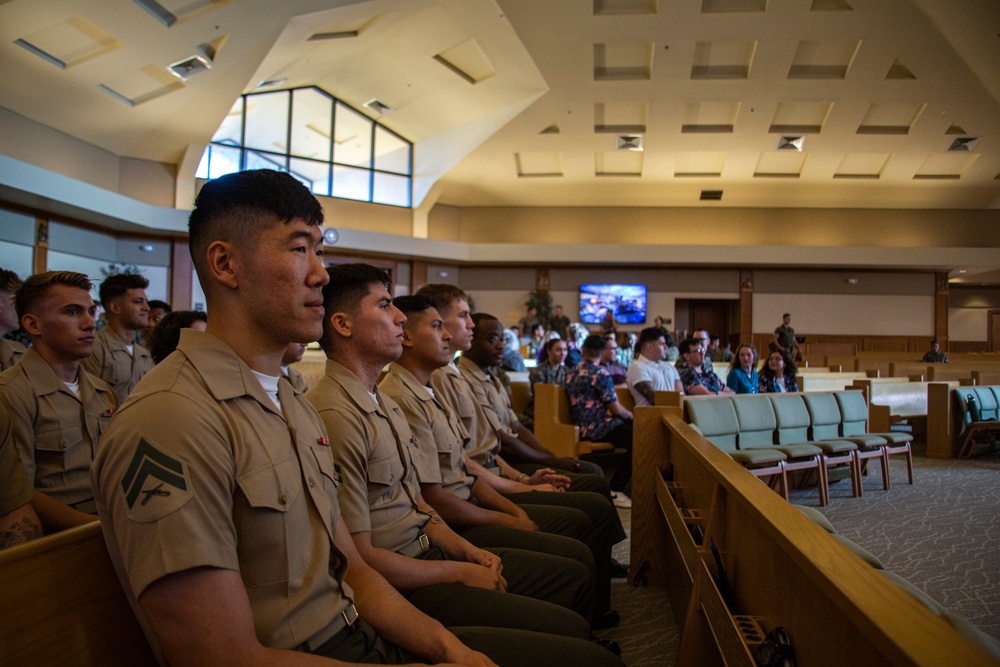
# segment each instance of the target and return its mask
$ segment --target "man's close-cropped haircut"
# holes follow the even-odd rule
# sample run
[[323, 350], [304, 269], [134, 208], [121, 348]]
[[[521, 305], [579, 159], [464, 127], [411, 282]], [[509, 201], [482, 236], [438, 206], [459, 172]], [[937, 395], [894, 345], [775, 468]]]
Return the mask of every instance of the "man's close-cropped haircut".
[[471, 315], [472, 322], [474, 328], [478, 328], [481, 323], [491, 321], [499, 321], [497, 317], [487, 313], [480, 312]]
[[125, 295], [129, 289], [146, 289], [149, 284], [149, 280], [139, 274], [129, 273], [122, 273], [110, 276], [101, 283], [99, 290], [99, 299], [103, 307], [107, 309], [111, 301]]
[[660, 328], [652, 327], [641, 329], [636, 346], [636, 348], [641, 354], [646, 343], [657, 341], [661, 338], [665, 338], [663, 332]]
[[169, 303], [161, 300], [149, 300], [147, 304], [150, 310], [158, 308], [162, 310], [166, 313], [172, 312], [172, 309]]
[[407, 318], [408, 323], [412, 315], [423, 312], [436, 306], [434, 301], [430, 296], [419, 294], [407, 295], [397, 297], [393, 299], [393, 305], [397, 307]]
[[456, 301], [461, 300], [465, 300], [472, 309], [472, 300], [462, 289], [452, 284], [436, 283], [424, 284], [415, 294], [428, 296], [433, 299], [439, 311], [451, 308]]
[[605, 337], [598, 335], [588, 335], [582, 345], [582, 351], [591, 356], [602, 354], [606, 346], [607, 339]]
[[15, 296], [15, 307], [19, 320], [29, 313], [44, 299], [51, 287], [58, 285], [63, 285], [79, 288], [89, 293], [94, 286], [86, 275], [80, 273], [68, 271], [52, 271], [33, 275], [25, 280]]
[[6, 291], [15, 294], [21, 286], [23, 282], [17, 273], [13, 271], [0, 268], [0, 291]]
[[189, 217], [189, 245], [196, 270], [202, 276], [207, 248], [216, 240], [242, 245], [255, 242], [262, 230], [276, 220], [286, 223], [295, 220], [302, 220], [312, 226], [322, 225], [324, 218], [322, 206], [308, 188], [288, 173], [271, 170], [248, 170], [225, 175], [204, 184], [195, 200], [194, 207]]

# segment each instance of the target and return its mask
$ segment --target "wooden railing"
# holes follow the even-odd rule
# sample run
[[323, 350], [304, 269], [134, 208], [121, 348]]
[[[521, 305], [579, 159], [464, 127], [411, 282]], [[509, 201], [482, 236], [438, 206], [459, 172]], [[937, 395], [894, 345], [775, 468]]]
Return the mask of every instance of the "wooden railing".
[[[780, 625], [789, 632], [799, 667], [857, 665], [992, 665], [990, 658], [947, 623], [859, 558], [683, 422], [679, 408], [637, 407], [633, 467], [632, 575], [643, 569], [650, 584], [666, 587], [682, 631], [676, 665], [753, 665], [754, 640], [741, 629], [748, 624], [761, 626], [765, 632]], [[728, 609], [713, 578], [716, 568], [709, 549], [710, 539], [717, 545], [733, 591], [735, 608]]]

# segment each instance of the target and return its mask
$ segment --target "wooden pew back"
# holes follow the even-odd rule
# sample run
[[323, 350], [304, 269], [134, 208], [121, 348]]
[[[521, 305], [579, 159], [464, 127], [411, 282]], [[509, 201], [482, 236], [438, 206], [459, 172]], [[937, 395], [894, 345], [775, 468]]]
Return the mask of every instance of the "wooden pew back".
[[[677, 619], [683, 619], [677, 666], [712, 665], [753, 666], [752, 643], [740, 630], [740, 618], [727, 608], [711, 575], [716, 571], [708, 540], [717, 545], [734, 594], [736, 614], [753, 616], [769, 630], [779, 625], [787, 630], [796, 651], [796, 664], [816, 666], [861, 665], [923, 665], [990, 664], [988, 656], [914, 598], [873, 569], [683, 422], [678, 408], [645, 407], [636, 409], [636, 439], [633, 454], [633, 512], [631, 559], [633, 571], [648, 560], [648, 583], [667, 586]], [[662, 472], [670, 466], [673, 481], [665, 481]]]
[[82, 665], [100, 667], [116, 665], [141, 667], [157, 663], [115, 573], [98, 523], [94, 522], [49, 536], [0, 552], [0, 588], [3, 592], [3, 602], [0, 606], [0, 663], [7, 665]]

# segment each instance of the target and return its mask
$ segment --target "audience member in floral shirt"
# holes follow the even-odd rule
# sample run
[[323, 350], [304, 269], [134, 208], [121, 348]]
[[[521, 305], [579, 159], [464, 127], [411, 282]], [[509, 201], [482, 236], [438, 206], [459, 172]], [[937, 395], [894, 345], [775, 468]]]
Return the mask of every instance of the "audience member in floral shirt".
[[733, 390], [726, 386], [713, 371], [704, 367], [706, 349], [701, 339], [697, 338], [689, 338], [681, 342], [679, 349], [682, 358], [685, 362], [685, 366], [680, 370], [680, 378], [687, 395], [703, 395], [734, 394]]
[[628, 465], [617, 465], [610, 487], [616, 491], [624, 491], [630, 480], [631, 472], [631, 454], [633, 425], [632, 414], [618, 402], [611, 376], [599, 363], [604, 352], [606, 340], [600, 336], [594, 335], [586, 337], [581, 350], [582, 362], [568, 372], [566, 382], [566, 390], [573, 422], [580, 427], [581, 440], [610, 442], [617, 448], [625, 448], [628, 452]]

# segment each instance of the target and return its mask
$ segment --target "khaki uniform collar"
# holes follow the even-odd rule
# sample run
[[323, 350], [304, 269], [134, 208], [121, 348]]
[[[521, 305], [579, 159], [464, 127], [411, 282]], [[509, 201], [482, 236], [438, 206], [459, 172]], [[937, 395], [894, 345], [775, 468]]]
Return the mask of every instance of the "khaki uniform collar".
[[78, 366], [77, 378], [79, 387], [79, 396], [72, 391], [57, 375], [45, 359], [33, 348], [29, 348], [20, 361], [22, 371], [29, 380], [31, 385], [38, 396], [44, 396], [62, 391], [82, 403], [86, 403], [97, 393], [106, 393], [110, 390], [104, 383], [93, 383], [90, 375], [84, 370], [82, 366]]
[[409, 370], [395, 362], [390, 365], [389, 373], [395, 376], [415, 397], [423, 402], [434, 401], [434, 398], [424, 385], [422, 385]]
[[270, 411], [280, 415], [281, 412], [267, 394], [249, 366], [224, 342], [211, 334], [192, 329], [181, 329], [180, 339], [177, 349], [183, 353], [202, 378], [213, 398], [220, 402], [243, 396], [250, 396]]
[[326, 375], [341, 386], [358, 409], [368, 414], [377, 412], [382, 413], [379, 404], [357, 376], [343, 365], [331, 359], [327, 359], [326, 366]]
[[464, 355], [459, 358], [458, 363], [459, 369], [470, 373], [474, 377], [483, 382], [490, 382], [490, 378], [480, 366], [474, 362], [468, 359]]

